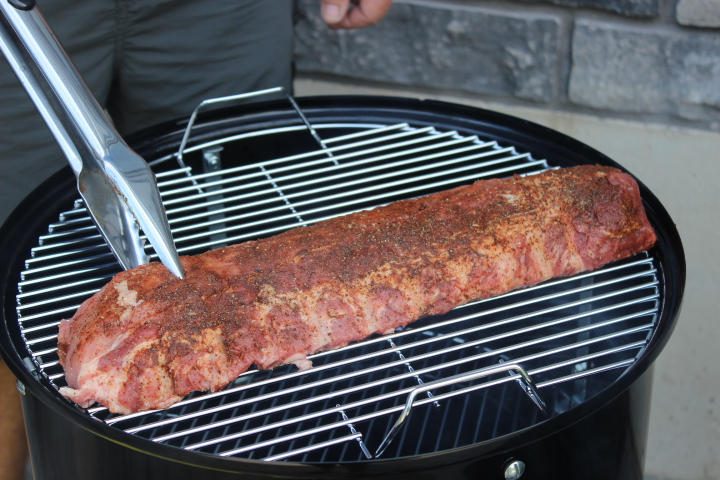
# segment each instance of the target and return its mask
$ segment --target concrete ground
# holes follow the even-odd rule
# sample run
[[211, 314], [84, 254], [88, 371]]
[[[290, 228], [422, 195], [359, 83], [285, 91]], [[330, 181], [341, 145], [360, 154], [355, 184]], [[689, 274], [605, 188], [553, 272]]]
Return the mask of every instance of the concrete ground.
[[683, 307], [676, 330], [656, 363], [655, 377], [646, 465], [646, 480], [720, 480], [720, 318], [720, 183], [720, 134], [665, 126], [597, 118], [590, 116], [495, 104], [448, 96], [427, 95], [303, 79], [295, 83], [296, 96], [346, 94], [366, 94], [423, 97], [487, 108], [530, 120], [562, 132], [588, 144], [623, 165], [649, 187], [664, 205], [677, 225], [685, 248], [687, 265], [687, 281]]

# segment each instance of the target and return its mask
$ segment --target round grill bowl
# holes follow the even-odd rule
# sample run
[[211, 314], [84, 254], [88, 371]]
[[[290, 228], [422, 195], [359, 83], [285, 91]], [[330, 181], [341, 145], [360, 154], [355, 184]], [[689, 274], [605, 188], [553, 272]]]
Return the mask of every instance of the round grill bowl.
[[[672, 220], [655, 196], [640, 182], [645, 209], [659, 239], [650, 254], [656, 269], [657, 311], [647, 341], [629, 368], [620, 371], [609, 384], [561, 412], [544, 417], [535, 415], [533, 420], [470, 444], [407, 455], [400, 447], [387, 458], [324, 462], [321, 457], [303, 457], [302, 463], [291, 458], [271, 462], [223, 456], [187, 450], [134, 435], [98, 420], [59, 396], [53, 382], [36, 368], [19, 320], [24, 313], [18, 309], [18, 285], [33, 247], [77, 197], [73, 174], [68, 167], [53, 176], [23, 201], [0, 229], [0, 287], [3, 321], [0, 327], [0, 344], [4, 359], [19, 379], [36, 478], [96, 479], [131, 478], [331, 478], [502, 478], [509, 461], [520, 460], [527, 466], [523, 478], [642, 478], [653, 363], [671, 335], [679, 313], [686, 276], [682, 245]], [[336, 125], [326, 130], [317, 129], [323, 138], [334, 129], [346, 135], [343, 125], [383, 125], [406, 124], [417, 130], [430, 125], [440, 132], [450, 131], [507, 146], [557, 168], [591, 163], [623, 168], [595, 150], [565, 135], [523, 120], [493, 112], [440, 102], [378, 97], [319, 97], [297, 99], [312, 125]], [[233, 136], [244, 136], [240, 150], [244, 162], [290, 155], [318, 148], [294, 111], [285, 102], [263, 102], [250, 105], [224, 108], [203, 115], [192, 131], [190, 148]], [[131, 146], [148, 161], [171, 157], [179, 148], [187, 118], [146, 130], [127, 139]], [[274, 137], [252, 136], [252, 132], [287, 128], [295, 128], [282, 143]], [[406, 428], [406, 437], [420, 436], [427, 427], [417, 423]], [[186, 155], [189, 164], [198, 160], [200, 153]], [[434, 318], [421, 325], [431, 325]]]

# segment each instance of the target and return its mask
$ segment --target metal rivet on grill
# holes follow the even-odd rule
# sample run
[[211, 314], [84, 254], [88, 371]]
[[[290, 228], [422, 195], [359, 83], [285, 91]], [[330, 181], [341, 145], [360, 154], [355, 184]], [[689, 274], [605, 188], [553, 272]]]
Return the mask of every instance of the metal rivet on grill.
[[523, 474], [525, 470], [525, 465], [523, 461], [517, 460], [511, 460], [506, 466], [504, 470], [504, 478], [507, 480], [516, 480], [520, 478]]

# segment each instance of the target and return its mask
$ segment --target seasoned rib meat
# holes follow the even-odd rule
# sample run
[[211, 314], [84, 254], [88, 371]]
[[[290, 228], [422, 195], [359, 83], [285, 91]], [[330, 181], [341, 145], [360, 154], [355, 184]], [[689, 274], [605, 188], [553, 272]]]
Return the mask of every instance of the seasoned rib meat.
[[160, 263], [151, 263], [119, 274], [60, 325], [59, 353], [69, 387], [61, 389], [62, 394], [84, 407], [98, 401], [117, 414], [169, 407], [193, 391], [219, 390], [253, 365], [265, 370], [290, 362], [308, 368], [306, 355], [343, 346], [376, 333], [386, 334], [423, 316], [444, 313], [459, 305], [553, 278], [593, 269], [652, 247], [656, 238], [643, 209], [637, 185], [629, 175], [608, 167], [584, 166], [501, 180], [487, 180], [421, 198], [407, 200], [288, 231], [274, 237], [213, 250], [198, 256], [181, 258], [187, 279], [177, 279]]

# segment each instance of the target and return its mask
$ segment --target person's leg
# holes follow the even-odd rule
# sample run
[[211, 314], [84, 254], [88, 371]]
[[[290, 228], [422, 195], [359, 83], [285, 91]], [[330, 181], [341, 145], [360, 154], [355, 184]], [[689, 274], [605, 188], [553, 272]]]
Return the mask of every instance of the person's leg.
[[[45, 179], [67, 163], [54, 139], [4, 58], [0, 63], [0, 226], [16, 205]], [[95, 1], [82, 3], [81, 8], [76, 8], [66, 0], [40, 0], [38, 5], [95, 95], [103, 99], [109, 90], [114, 40], [113, 29], [114, 2]], [[24, 478], [27, 449], [22, 412], [15, 378], [0, 358], [0, 480], [20, 480]], [[108, 5], [103, 11], [103, 4]]]
[[4, 363], [0, 359], [0, 480], [19, 480], [23, 478], [25, 469], [27, 450], [27, 443], [25, 435], [23, 416], [21, 412], [20, 397], [16, 385], [16, 379]]
[[292, 87], [292, 0], [215, 0], [211, 5], [202, 0], [128, 0], [125, 19], [122, 25], [123, 41], [118, 54], [118, 74], [109, 99], [108, 107], [119, 131], [125, 134], [165, 121], [191, 114], [195, 107], [204, 99], [241, 93], [279, 86]]
[[[44, 180], [67, 163], [55, 140], [4, 58], [0, 62], [0, 226], [20, 200]], [[38, 6], [93, 93], [102, 103], [107, 96], [111, 81], [114, 42], [115, 12], [114, 1], [104, 1], [82, 2], [79, 7], [66, 0], [40, 0]]]

